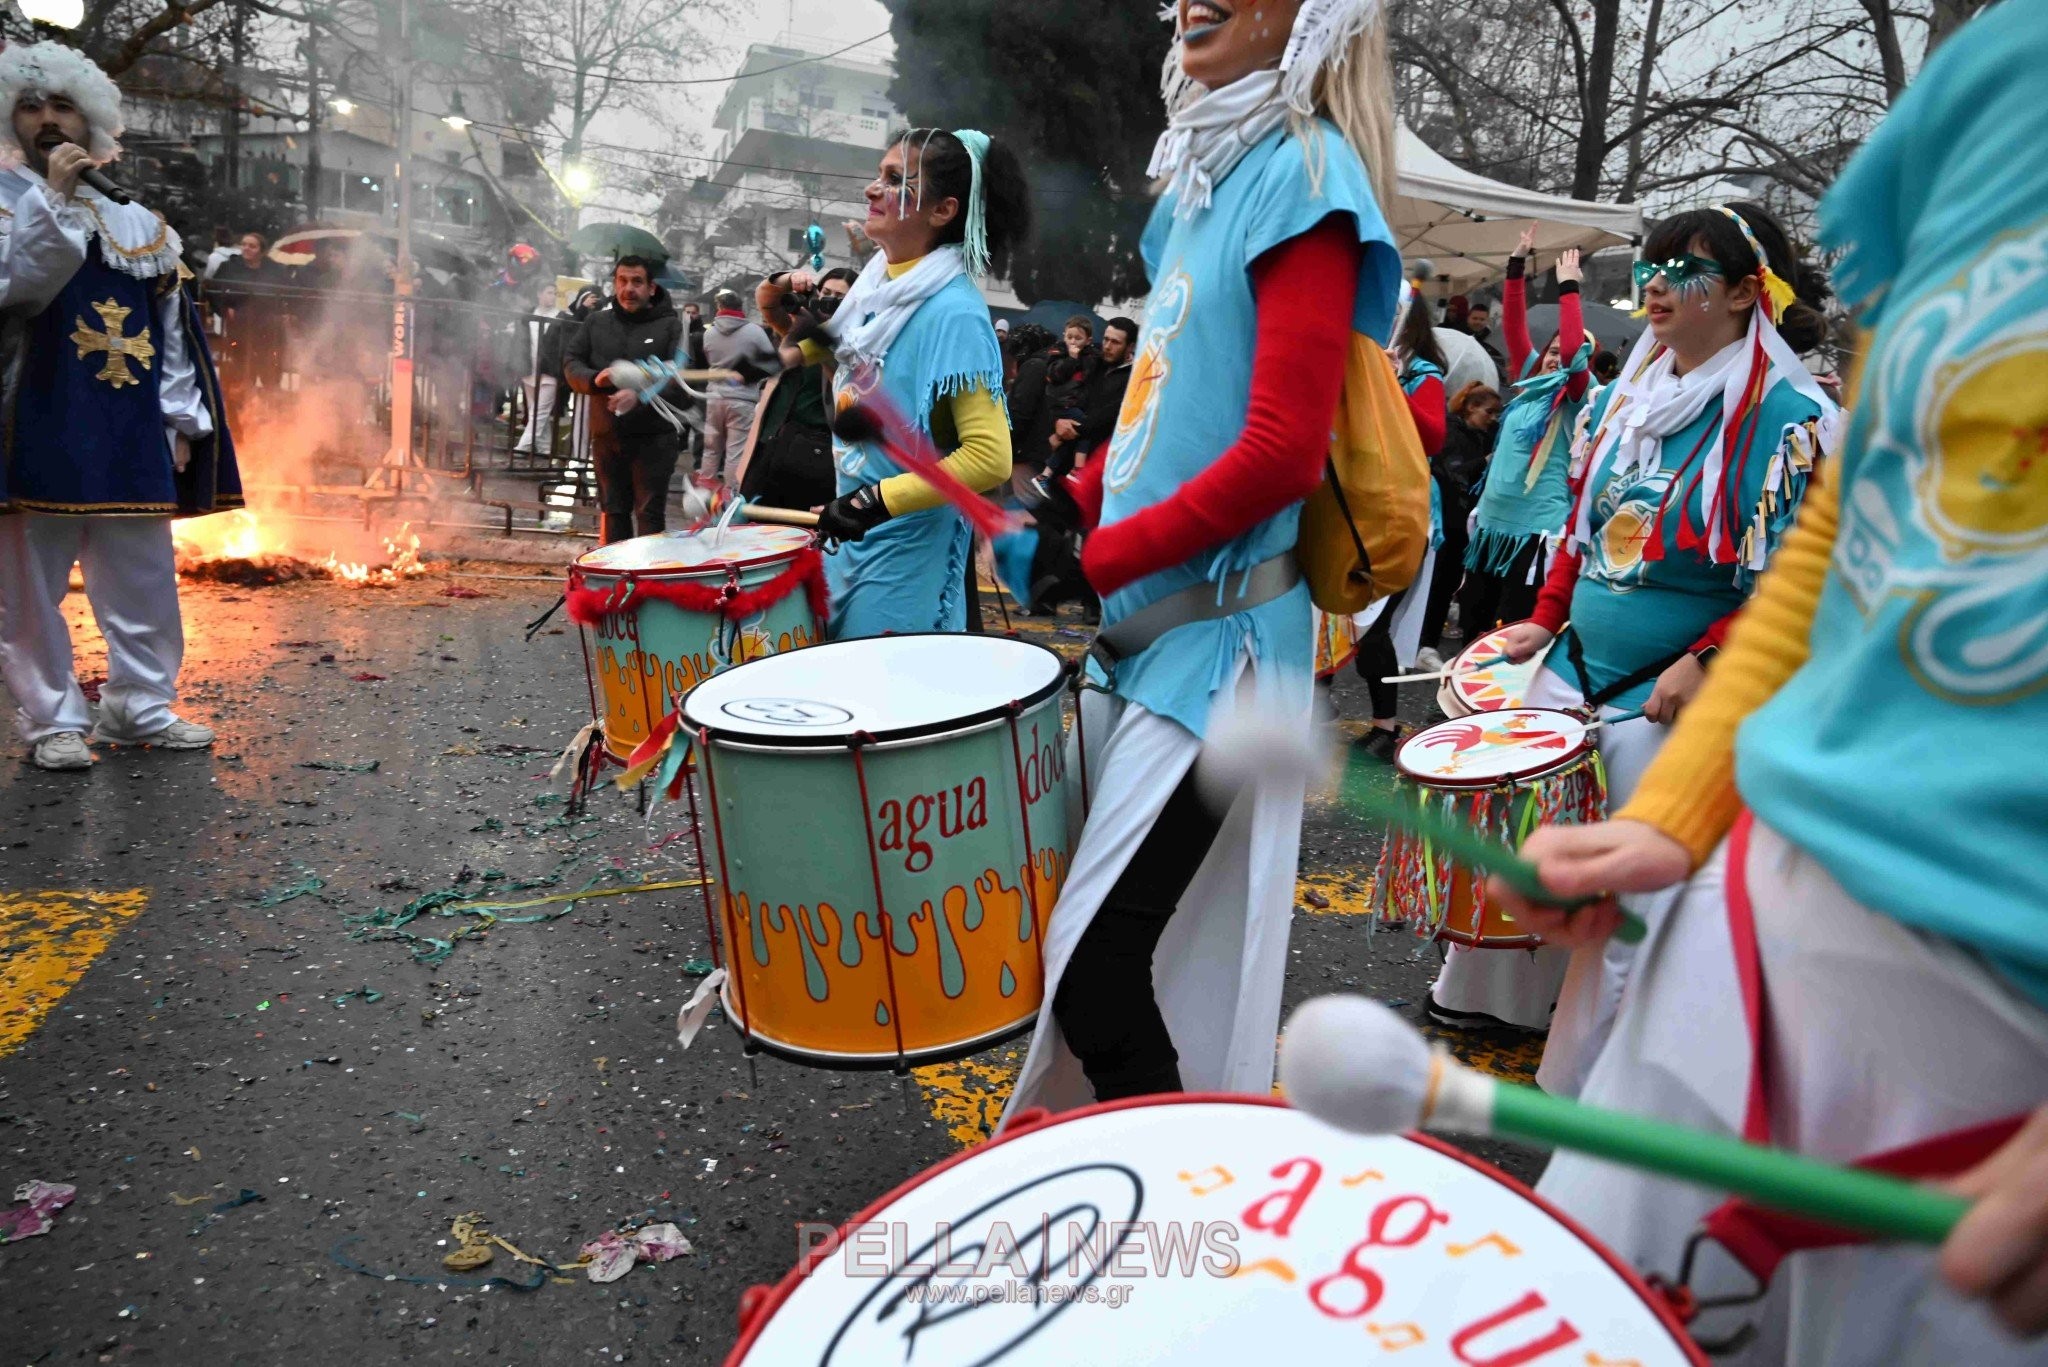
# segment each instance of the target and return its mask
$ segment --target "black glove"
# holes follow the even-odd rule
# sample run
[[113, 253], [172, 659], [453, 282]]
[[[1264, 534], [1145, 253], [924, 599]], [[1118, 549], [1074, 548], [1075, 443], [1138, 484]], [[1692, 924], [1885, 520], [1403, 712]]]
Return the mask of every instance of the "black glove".
[[882, 499], [878, 483], [863, 487], [824, 506], [820, 511], [818, 530], [828, 540], [842, 543], [859, 542], [871, 530], [891, 517]]
[[731, 363], [729, 367], [739, 378], [741, 383], [749, 385], [757, 385], [782, 373], [780, 368], [772, 371], [764, 369], [745, 358], [739, 358]]
[[836, 347], [836, 337], [826, 323], [809, 313], [796, 313], [790, 329], [783, 339], [786, 345], [799, 348], [807, 341], [816, 340], [828, 352]]

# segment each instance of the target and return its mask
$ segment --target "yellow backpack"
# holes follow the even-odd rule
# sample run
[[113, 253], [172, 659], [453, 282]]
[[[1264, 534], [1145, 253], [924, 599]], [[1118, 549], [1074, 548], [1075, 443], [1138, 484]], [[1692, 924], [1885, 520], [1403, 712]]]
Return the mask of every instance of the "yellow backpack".
[[1316, 606], [1333, 615], [1349, 615], [1409, 586], [1419, 571], [1430, 542], [1430, 470], [1410, 409], [1387, 353], [1369, 337], [1352, 334], [1344, 386], [1335, 415], [1325, 480], [1303, 505], [1295, 555]]

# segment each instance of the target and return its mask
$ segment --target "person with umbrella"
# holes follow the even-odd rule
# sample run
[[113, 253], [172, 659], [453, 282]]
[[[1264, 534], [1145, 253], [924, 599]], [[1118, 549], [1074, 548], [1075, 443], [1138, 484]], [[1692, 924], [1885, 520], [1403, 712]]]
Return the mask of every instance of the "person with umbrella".
[[[604, 544], [665, 530], [667, 493], [680, 455], [677, 431], [651, 406], [641, 404], [638, 392], [614, 384], [609, 367], [620, 361], [640, 362], [674, 356], [685, 341], [683, 323], [665, 289], [653, 283], [654, 266], [646, 257], [622, 256], [613, 267], [613, 301], [592, 313], [568, 344], [563, 371], [572, 390], [585, 396], [601, 511], [600, 539]], [[684, 402], [679, 389], [670, 397]]]

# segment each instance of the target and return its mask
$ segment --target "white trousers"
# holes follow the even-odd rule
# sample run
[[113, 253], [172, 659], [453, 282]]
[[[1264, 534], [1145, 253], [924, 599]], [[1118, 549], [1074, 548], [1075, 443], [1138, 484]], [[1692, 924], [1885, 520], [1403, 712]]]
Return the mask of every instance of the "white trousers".
[[514, 449], [520, 452], [551, 455], [555, 431], [554, 419], [559, 391], [559, 381], [553, 374], [538, 377], [528, 376], [522, 383], [528, 412], [526, 426]]
[[176, 719], [172, 709], [184, 645], [170, 519], [157, 517], [56, 516], [28, 513], [0, 517], [0, 672], [17, 705], [17, 726], [29, 744], [57, 733], [91, 731], [92, 717], [76, 676], [72, 646], [62, 607], [72, 564], [81, 565], [89, 603], [108, 650], [107, 679], [100, 696], [102, 722], [111, 733], [139, 737], [159, 732]]
[[[1734, 1135], [1742, 1131], [1751, 1070], [1750, 1046], [1728, 924], [1728, 880], [1743, 879], [1753, 910], [1765, 1001], [1769, 1138], [1777, 1145], [1843, 1163], [2032, 1110], [2048, 1097], [2048, 1014], [1956, 944], [1911, 929], [1854, 901], [1816, 860], [1758, 822], [1739, 869], [1725, 843], [1647, 940], [1609, 1043], [1586, 1080], [1584, 1100]], [[2015, 1367], [2048, 1359], [2048, 1350], [2011, 1339], [1980, 1306], [1961, 1301], [1937, 1279], [1932, 1249], [1875, 1244], [1794, 1253], [1781, 1266], [1761, 1315], [1765, 1334], [1738, 1360], [1803, 1367]], [[1639, 1270], [1673, 1274], [1689, 1232], [1722, 1195], [1560, 1151], [1537, 1187]], [[1723, 1293], [1743, 1279], [1702, 1286], [1697, 1270], [1693, 1289]]]

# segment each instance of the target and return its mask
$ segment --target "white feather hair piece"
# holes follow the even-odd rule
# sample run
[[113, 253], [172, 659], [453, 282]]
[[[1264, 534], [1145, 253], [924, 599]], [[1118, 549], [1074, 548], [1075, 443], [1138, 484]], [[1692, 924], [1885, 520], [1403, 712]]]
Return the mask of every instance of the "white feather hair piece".
[[[10, 44], [0, 51], [0, 107], [10, 115], [24, 93], [59, 94], [73, 101], [89, 127], [88, 150], [96, 161], [104, 163], [117, 157], [122, 150], [118, 138], [124, 130], [121, 91], [105, 72], [79, 50], [51, 40], [32, 44]], [[0, 136], [0, 168], [12, 169], [25, 163], [25, 153], [10, 132]]]
[[[1303, 0], [1280, 64], [1283, 95], [1292, 111], [1305, 117], [1314, 114], [1314, 87], [1317, 76], [1329, 65], [1342, 61], [1354, 41], [1380, 15], [1385, 0]], [[1169, 121], [1188, 103], [1204, 91], [1182, 69], [1183, 38], [1178, 26], [1179, 5], [1172, 0], [1161, 8], [1160, 18], [1177, 26], [1162, 68], [1160, 89]]]

